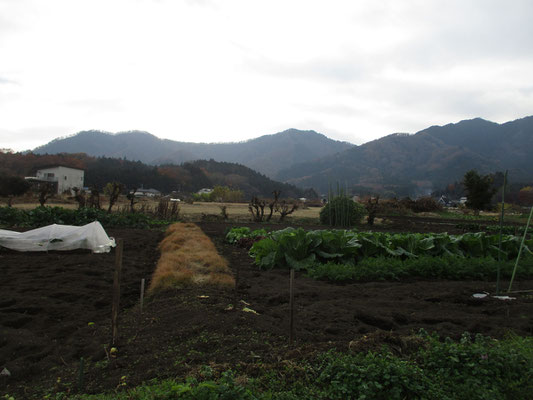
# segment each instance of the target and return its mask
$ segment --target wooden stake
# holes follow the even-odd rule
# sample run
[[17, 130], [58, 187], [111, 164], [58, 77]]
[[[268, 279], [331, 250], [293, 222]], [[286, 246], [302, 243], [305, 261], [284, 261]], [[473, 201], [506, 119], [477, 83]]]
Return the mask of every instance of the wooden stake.
[[141, 284], [140, 301], [140, 314], [142, 314], [143, 310], [144, 293], [145, 287], [145, 278], [141, 279]]
[[289, 345], [292, 346], [293, 345], [294, 335], [294, 269], [290, 269], [290, 300], [289, 304], [290, 312], [290, 324], [289, 341]]
[[502, 190], [501, 212], [500, 219], [499, 233], [498, 256], [497, 274], [496, 285], [496, 295], [499, 295], [500, 291], [500, 286], [501, 264], [502, 240], [502, 234], [504, 218], [505, 204], [505, 193], [508, 171], [507, 169], [505, 172]]
[[119, 238], [117, 241], [115, 263], [115, 268], [113, 286], [113, 292], [112, 315], [112, 345], [116, 345], [118, 337], [118, 317], [120, 294], [120, 282], [122, 265], [123, 245], [123, 240]]
[[84, 359], [82, 356], [80, 359], [78, 375], [78, 392], [81, 393], [83, 392], [84, 384]]

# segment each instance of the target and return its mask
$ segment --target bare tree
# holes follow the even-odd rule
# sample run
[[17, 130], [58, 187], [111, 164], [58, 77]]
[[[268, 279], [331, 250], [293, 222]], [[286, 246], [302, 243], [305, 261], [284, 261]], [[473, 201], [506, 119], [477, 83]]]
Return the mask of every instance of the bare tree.
[[278, 202], [279, 196], [281, 193], [281, 191], [273, 191], [274, 199], [269, 202], [268, 206], [270, 210], [269, 214], [267, 217], [266, 221], [270, 221], [272, 217], [273, 213], [276, 209]]
[[249, 211], [251, 212], [253, 220], [256, 222], [262, 222], [264, 217], [264, 209], [266, 205], [266, 201], [260, 199], [256, 196], [253, 196], [249, 204]]
[[136, 198], [135, 194], [138, 188], [136, 187], [126, 195], [127, 198], [130, 202], [130, 212], [133, 213], [135, 212], [134, 207], [134, 206], [137, 202], [136, 203]]
[[48, 199], [54, 194], [54, 188], [52, 184], [48, 183], [42, 183], [39, 189], [39, 202], [41, 207], [43, 207]]
[[298, 209], [298, 205], [296, 202], [292, 203], [292, 204], [284, 200], [283, 200], [276, 205], [276, 211], [280, 213], [279, 223], [280, 222], [282, 222], [285, 218], [286, 216], [291, 214]]
[[374, 223], [375, 218], [379, 209], [379, 204], [378, 206], [379, 199], [379, 195], [374, 198], [370, 197], [368, 198], [366, 203], [365, 206], [366, 209], [368, 214], [367, 219], [367, 224], [371, 227]]
[[106, 186], [106, 191], [109, 196], [109, 204], [107, 212], [110, 213], [113, 205], [117, 202], [118, 199], [120, 194], [124, 188], [124, 184], [116, 182], [111, 182], [113, 183], [108, 183]]
[[71, 189], [74, 191], [74, 198], [78, 204], [78, 208], [82, 208], [86, 206], [86, 197], [85, 195], [79, 188], [75, 187]]
[[99, 209], [101, 208], [100, 201], [100, 196], [99, 189], [96, 187], [92, 187], [91, 190], [91, 194], [87, 202], [87, 206], [91, 208], [95, 208]]

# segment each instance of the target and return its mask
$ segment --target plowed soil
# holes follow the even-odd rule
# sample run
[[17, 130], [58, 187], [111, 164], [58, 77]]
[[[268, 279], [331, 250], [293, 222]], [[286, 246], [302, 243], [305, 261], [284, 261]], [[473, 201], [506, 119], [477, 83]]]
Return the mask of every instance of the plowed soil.
[[[510, 332], [520, 335], [533, 335], [533, 298], [530, 294], [516, 294], [516, 300], [474, 299], [472, 293], [494, 292], [494, 283], [479, 281], [410, 280], [398, 282], [368, 282], [340, 285], [312, 280], [297, 273], [295, 283], [295, 344], [289, 348], [289, 272], [284, 270], [258, 271], [245, 250], [224, 243], [225, 230], [232, 224], [204, 222], [198, 225], [211, 237], [220, 253], [227, 258], [237, 280], [235, 292], [201, 288], [172, 290], [147, 298], [141, 315], [139, 305], [140, 280], [145, 277], [148, 283], [158, 258], [157, 245], [162, 238], [162, 232], [141, 230], [109, 230], [108, 235], [124, 239], [124, 252], [118, 349], [116, 355], [109, 354], [112, 288], [115, 254], [92, 254], [86, 251], [38, 253], [21, 253], [0, 249], [0, 369], [6, 368], [12, 375], [0, 377], [0, 394], [9, 393], [24, 398], [41, 398], [42, 394], [57, 391], [96, 393], [105, 390], [120, 390], [154, 378], [179, 377], [197, 373], [200, 366], [209, 364], [216, 370], [236, 368], [253, 376], [254, 371], [331, 348], [347, 350], [350, 342], [363, 336], [388, 337], [383, 332], [406, 335], [421, 329], [457, 339], [465, 331], [499, 338]], [[533, 289], [533, 280], [518, 279], [513, 290]], [[78, 381], [81, 357], [84, 364], [82, 382]], [[430, 230], [424, 225], [421, 230]]]

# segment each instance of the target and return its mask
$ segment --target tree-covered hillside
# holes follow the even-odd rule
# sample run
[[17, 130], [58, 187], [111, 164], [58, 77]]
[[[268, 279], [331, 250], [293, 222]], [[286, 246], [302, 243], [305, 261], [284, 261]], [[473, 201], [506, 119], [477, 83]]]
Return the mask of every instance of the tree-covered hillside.
[[533, 117], [528, 117], [501, 125], [478, 118], [444, 126], [434, 126], [412, 135], [402, 134], [394, 134], [319, 160], [295, 165], [278, 173], [276, 179], [305, 187], [310, 186], [326, 191], [330, 183], [341, 182], [354, 191], [392, 192], [402, 195], [428, 194], [433, 189], [442, 187], [448, 183], [461, 180], [466, 171], [474, 169], [484, 174], [508, 169], [513, 181], [530, 181], [533, 177], [533, 159], [530, 154], [533, 147]]
[[138, 160], [148, 164], [158, 165], [169, 164], [179, 164], [201, 159], [239, 163], [268, 176], [272, 177], [281, 169], [289, 167], [293, 164], [312, 160], [343, 151], [352, 147], [349, 143], [332, 140], [314, 131], [303, 131], [295, 129], [290, 129], [283, 132], [267, 135], [241, 142], [225, 143], [200, 143], [182, 142], [159, 138], [147, 132], [137, 131], [122, 132], [115, 134], [98, 131], [83, 131], [65, 138], [60, 138], [35, 149], [33, 153], [42, 154], [77, 153], [82, 152], [92, 156], [103, 156], [115, 158], [126, 158], [130, 160]]
[[175, 191], [187, 193], [195, 192], [202, 188], [209, 188], [218, 185], [228, 186], [242, 191], [247, 199], [253, 196], [271, 197], [273, 190], [281, 191], [283, 197], [301, 197], [304, 191], [291, 185], [277, 182], [242, 165], [224, 162], [208, 161], [197, 161], [174, 165], [155, 166], [145, 164], [139, 161], [102, 157], [90, 157], [83, 153], [48, 155], [0, 153], [0, 174], [22, 176], [34, 176], [37, 169], [57, 165], [61, 165], [85, 170], [85, 186], [95, 186], [101, 189], [109, 182], [117, 181], [124, 184], [127, 189], [140, 188], [154, 188], [165, 193]]

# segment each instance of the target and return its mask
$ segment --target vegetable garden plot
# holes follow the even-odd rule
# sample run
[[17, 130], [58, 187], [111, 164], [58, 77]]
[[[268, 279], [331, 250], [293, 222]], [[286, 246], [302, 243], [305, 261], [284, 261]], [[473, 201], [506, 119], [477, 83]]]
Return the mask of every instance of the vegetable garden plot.
[[[305, 270], [313, 277], [340, 281], [355, 279], [395, 279], [405, 276], [437, 277], [458, 279], [471, 278], [491, 279], [495, 277], [498, 266], [498, 254], [503, 260], [503, 274], [508, 277], [512, 270], [512, 260], [517, 256], [520, 244], [520, 238], [512, 235], [504, 235], [502, 241], [502, 251], [499, 252], [499, 236], [482, 233], [468, 233], [460, 235], [407, 233], [395, 234], [372, 232], [360, 232], [344, 230], [325, 230], [307, 231], [303, 229], [288, 228], [268, 233], [263, 230], [251, 231], [246, 227], [231, 229], [225, 237], [228, 242], [242, 245], [251, 244], [250, 255], [254, 257], [256, 265], [263, 269], [270, 269], [276, 267]], [[527, 276], [533, 276], [533, 259], [530, 248], [533, 248], [533, 239], [525, 241], [524, 252], [529, 255], [524, 259], [521, 274]]]
[[[87, 250], [28, 253], [0, 249], [0, 270], [2, 274], [0, 285], [0, 366], [11, 371], [11, 378], [0, 381], [0, 394], [9, 385], [15, 386], [38, 379], [43, 374], [61, 367], [76, 365], [81, 357], [98, 360], [106, 357], [102, 345], [111, 338], [107, 336], [102, 340], [102, 335], [107, 335], [111, 324], [112, 285], [115, 260], [115, 253], [93, 254]], [[130, 229], [126, 230], [109, 229], [108, 234], [124, 240], [124, 251], [121, 292], [121, 309], [129, 308], [138, 301], [140, 279], [150, 277], [158, 257], [157, 245], [162, 238], [162, 232]]]
[[[121, 341], [116, 359], [109, 362], [101, 346], [111, 340], [106, 324], [110, 322], [111, 276], [85, 274], [113, 270], [114, 253], [101, 265], [95, 265], [95, 256], [84, 252], [67, 264], [64, 257], [70, 254], [53, 253], [34, 255], [0, 251], [1, 265], [9, 265], [7, 281], [0, 282], [3, 291], [11, 281], [17, 282], [7, 292], [10, 299], [20, 296], [18, 304], [0, 304], [0, 325], [10, 315], [17, 318], [25, 317], [23, 308], [31, 312], [30, 306], [49, 293], [57, 295], [55, 304], [47, 300], [33, 322], [27, 322], [10, 332], [22, 338], [37, 338], [48, 343], [58, 338], [48, 355], [39, 361], [41, 350], [27, 340], [16, 359], [26, 368], [34, 368], [20, 379], [21, 369], [13, 368], [12, 387], [18, 385], [19, 390], [13, 391], [0, 382], [0, 393], [16, 394], [15, 398], [32, 398], [22, 390], [26, 387], [36, 390], [47, 384], [48, 393], [55, 393], [56, 387], [76, 387], [79, 359], [82, 355], [86, 360], [85, 380], [87, 392], [114, 391], [123, 381], [128, 385], [118, 387], [120, 391], [155, 378], [176, 377], [180, 381], [203, 370], [201, 366], [211, 365], [216, 374], [223, 366], [240, 366], [249, 373], [275, 365], [285, 367], [316, 352], [336, 348], [344, 352], [352, 341], [372, 336], [376, 332], [393, 330], [397, 335], [408, 335], [420, 328], [457, 339], [466, 331], [502, 338], [510, 331], [522, 336], [533, 335], [533, 297], [519, 296], [512, 302], [472, 298], [472, 293], [492, 290], [493, 284], [480, 281], [448, 281], [437, 279], [407, 279], [400, 282], [369, 282], [338, 285], [310, 279], [297, 271], [295, 285], [296, 314], [295, 351], [287, 351], [288, 303], [288, 271], [281, 269], [259, 271], [245, 249], [225, 243], [226, 223], [198, 223], [215, 244], [217, 249], [227, 260], [237, 279], [236, 291], [199, 287], [165, 291], [146, 302], [140, 324], [138, 309], [127, 309], [139, 299], [139, 280], [149, 276], [158, 258], [157, 245], [162, 240], [162, 233], [151, 231], [109, 231], [110, 235], [125, 239], [123, 289], [120, 335], [126, 340]], [[533, 280], [518, 279], [517, 290], [533, 287]], [[241, 299], [260, 315], [241, 312]], [[64, 312], [73, 322], [68, 328], [65, 321], [55, 321]], [[228, 304], [240, 305], [232, 311], [226, 311]], [[45, 256], [46, 263], [35, 262], [41, 256]], [[67, 275], [71, 269], [84, 274]], [[51, 335], [63, 328], [61, 336]], [[388, 342], [377, 342], [375, 349]], [[100, 308], [96, 311], [92, 308], [96, 302]], [[5, 350], [0, 339], [0, 353]], [[96, 324], [88, 327], [87, 319]]]

